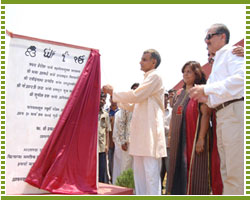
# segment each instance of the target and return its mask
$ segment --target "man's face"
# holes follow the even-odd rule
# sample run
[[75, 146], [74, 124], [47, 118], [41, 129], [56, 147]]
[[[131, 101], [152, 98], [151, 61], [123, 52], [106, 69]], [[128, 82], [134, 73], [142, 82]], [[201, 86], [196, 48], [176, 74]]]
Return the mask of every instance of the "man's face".
[[225, 44], [225, 42], [223, 38], [225, 37], [225, 34], [217, 34], [215, 26], [213, 29], [213, 27], [208, 30], [205, 40], [206, 45], [207, 43], [207, 48], [209, 52], [214, 52], [214, 53], [224, 46]]
[[147, 53], [143, 54], [143, 55], [140, 62], [141, 68], [142, 71], [147, 72], [155, 68], [156, 60], [151, 58], [151, 54], [150, 53]]
[[169, 97], [168, 98], [170, 106], [171, 107], [173, 107], [173, 99], [175, 95], [175, 92], [169, 92]]
[[101, 94], [100, 101], [100, 111], [102, 109], [106, 102], [106, 97], [108, 97], [104, 94]]
[[168, 95], [169, 93], [169, 98], [172, 97], [173, 99], [174, 95], [174, 92], [169, 92]]

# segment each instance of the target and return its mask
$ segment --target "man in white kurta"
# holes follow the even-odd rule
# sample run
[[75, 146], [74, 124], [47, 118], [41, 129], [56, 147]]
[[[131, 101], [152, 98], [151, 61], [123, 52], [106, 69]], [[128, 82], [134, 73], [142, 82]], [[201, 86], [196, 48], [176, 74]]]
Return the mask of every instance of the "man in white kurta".
[[130, 148], [129, 153], [133, 156], [134, 164], [133, 168], [134, 170], [135, 190], [137, 195], [160, 195], [161, 193], [160, 168], [161, 170], [161, 158], [166, 156], [166, 148], [164, 128], [164, 88], [162, 79], [157, 72], [156, 69], [160, 63], [160, 54], [156, 51], [151, 49], [144, 52], [140, 62], [141, 70], [145, 72], [143, 83], [135, 90], [133, 90], [126, 92], [118, 92], [114, 90], [112, 86], [108, 85], [103, 87], [103, 90], [113, 96], [113, 100], [120, 103], [123, 107], [133, 112], [130, 130], [130, 140], [129, 138]]
[[224, 24], [214, 24], [208, 31], [205, 39], [209, 52], [215, 53], [214, 61], [211, 73], [206, 85], [193, 87], [190, 91], [190, 96], [202, 102], [206, 102], [208, 106], [216, 110], [216, 117], [217, 123], [216, 127], [217, 139], [217, 144], [220, 157], [221, 167], [221, 173], [223, 184], [223, 195], [244, 195], [244, 97], [244, 58], [232, 54], [233, 48], [226, 45], [229, 40], [229, 31]]

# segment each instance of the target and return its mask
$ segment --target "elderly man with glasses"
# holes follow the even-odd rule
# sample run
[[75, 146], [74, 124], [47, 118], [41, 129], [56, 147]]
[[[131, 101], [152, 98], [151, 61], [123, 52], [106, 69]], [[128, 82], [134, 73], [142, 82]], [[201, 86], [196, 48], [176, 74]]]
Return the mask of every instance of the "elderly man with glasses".
[[216, 129], [217, 135], [217, 144], [221, 163], [220, 167], [223, 184], [223, 195], [244, 195], [244, 58], [236, 56], [232, 52], [233, 48], [228, 45], [230, 33], [227, 27], [222, 24], [213, 24], [208, 30], [205, 40], [209, 52], [213, 52], [215, 55], [212, 70], [206, 85], [201, 85], [193, 87], [190, 91], [190, 97], [198, 100], [201, 102], [205, 103], [210, 107], [216, 109], [216, 115], [217, 125]]

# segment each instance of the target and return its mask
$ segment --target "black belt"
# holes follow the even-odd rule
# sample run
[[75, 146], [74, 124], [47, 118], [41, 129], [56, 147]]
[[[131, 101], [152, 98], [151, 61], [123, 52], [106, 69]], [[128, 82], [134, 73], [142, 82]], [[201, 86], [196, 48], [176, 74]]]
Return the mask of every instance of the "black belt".
[[243, 98], [231, 100], [226, 102], [222, 104], [221, 104], [215, 108], [216, 112], [229, 105], [234, 102], [240, 101], [244, 101], [244, 97], [241, 97]]

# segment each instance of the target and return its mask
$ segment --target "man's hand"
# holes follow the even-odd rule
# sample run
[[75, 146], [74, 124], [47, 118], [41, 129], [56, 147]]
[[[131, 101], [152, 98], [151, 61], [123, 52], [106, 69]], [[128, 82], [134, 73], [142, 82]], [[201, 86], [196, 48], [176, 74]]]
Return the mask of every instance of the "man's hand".
[[105, 147], [105, 151], [107, 154], [109, 150], [109, 146], [107, 144]]
[[232, 53], [240, 57], [244, 57], [244, 48], [241, 46], [237, 46], [233, 49]]
[[199, 102], [206, 103], [208, 101], [208, 97], [209, 96], [205, 95], [204, 90], [204, 86], [202, 85], [195, 85], [194, 87], [189, 90], [189, 94], [190, 98], [192, 98], [199, 101]]
[[113, 87], [110, 85], [104, 85], [102, 89], [104, 93], [109, 94], [111, 97], [113, 93]]
[[128, 143], [126, 141], [124, 144], [122, 144], [121, 148], [122, 146], [122, 150], [127, 151], [128, 147]]

